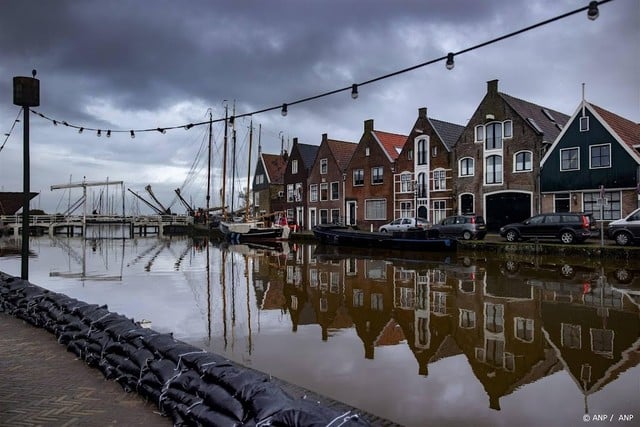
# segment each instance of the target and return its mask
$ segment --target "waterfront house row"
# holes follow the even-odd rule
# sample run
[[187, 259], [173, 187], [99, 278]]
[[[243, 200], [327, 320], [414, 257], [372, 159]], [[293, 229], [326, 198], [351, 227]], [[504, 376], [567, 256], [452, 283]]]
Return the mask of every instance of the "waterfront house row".
[[426, 108], [419, 108], [416, 120], [405, 136], [375, 129], [373, 119], [365, 120], [362, 135], [357, 143], [332, 139], [323, 133], [319, 146], [299, 142], [295, 137], [290, 153], [281, 153], [279, 162], [263, 153], [254, 175], [254, 206], [258, 212], [284, 211], [305, 230], [322, 223], [346, 223], [364, 229], [374, 229], [396, 218], [410, 216], [423, 217], [435, 223], [449, 215], [473, 212], [485, 216], [489, 229], [494, 230], [507, 223], [522, 220], [539, 212], [585, 211], [600, 219], [600, 211], [605, 205], [603, 217], [606, 221], [620, 218], [638, 206], [640, 171], [640, 125], [583, 100], [572, 117], [552, 109], [499, 92], [497, 80], [488, 81], [486, 94], [465, 126], [428, 117]]

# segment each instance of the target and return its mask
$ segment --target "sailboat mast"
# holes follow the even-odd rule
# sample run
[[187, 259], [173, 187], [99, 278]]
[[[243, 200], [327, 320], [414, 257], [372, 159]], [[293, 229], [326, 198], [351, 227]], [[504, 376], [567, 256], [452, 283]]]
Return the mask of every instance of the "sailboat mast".
[[249, 218], [249, 213], [250, 205], [249, 207], [250, 184], [251, 162], [252, 144], [253, 130], [252, 119], [250, 122], [249, 145], [249, 153], [247, 169], [247, 185], [245, 199], [245, 219], [248, 220]]
[[231, 200], [231, 215], [233, 216], [235, 213], [235, 193], [236, 171], [236, 137], [235, 114], [235, 100], [233, 106], [232, 119], [233, 117], [232, 124], [232, 168], [231, 195], [232, 193]]
[[228, 132], [228, 105], [225, 105], [225, 121], [224, 134], [223, 157], [223, 163], [222, 186], [222, 193], [221, 197], [222, 203], [222, 216], [225, 220], [227, 216], [226, 211], [226, 192], [227, 160]]
[[212, 135], [212, 112], [210, 108], [209, 113], [209, 118], [208, 141], [208, 159], [207, 178], [207, 182], [206, 205], [206, 214], [205, 219], [208, 215], [210, 206], [211, 177], [211, 157]]

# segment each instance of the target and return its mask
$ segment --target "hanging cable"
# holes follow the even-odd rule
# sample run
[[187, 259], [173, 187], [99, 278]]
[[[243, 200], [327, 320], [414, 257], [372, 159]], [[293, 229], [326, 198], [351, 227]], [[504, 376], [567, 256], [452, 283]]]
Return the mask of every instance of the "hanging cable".
[[11, 128], [10, 128], [9, 132], [4, 134], [5, 138], [1, 146], [0, 147], [0, 152], [3, 150], [16, 125], [16, 124], [20, 122], [19, 118], [22, 113], [23, 109], [19, 107], [18, 113], [12, 124]]

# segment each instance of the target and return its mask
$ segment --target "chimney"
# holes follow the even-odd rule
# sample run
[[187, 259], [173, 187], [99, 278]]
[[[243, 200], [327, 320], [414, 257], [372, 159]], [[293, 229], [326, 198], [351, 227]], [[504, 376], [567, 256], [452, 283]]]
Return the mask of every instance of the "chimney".
[[298, 143], [298, 139], [299, 138], [295, 137], [293, 139], [293, 145], [296, 145]]
[[490, 94], [497, 94], [498, 90], [498, 79], [494, 79], [487, 82], [487, 93]]
[[372, 132], [374, 129], [374, 121], [373, 119], [369, 119], [364, 121], [364, 131], [367, 132]]
[[323, 133], [322, 136], [322, 143], [326, 143], [327, 139], [327, 133]]
[[417, 111], [419, 112], [418, 117], [421, 118], [427, 118], [427, 109], [426, 107], [422, 107]]

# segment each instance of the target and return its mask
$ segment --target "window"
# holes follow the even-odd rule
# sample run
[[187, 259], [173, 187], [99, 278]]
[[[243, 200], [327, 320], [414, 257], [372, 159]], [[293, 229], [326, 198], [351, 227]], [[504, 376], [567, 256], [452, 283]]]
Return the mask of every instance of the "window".
[[502, 123], [499, 122], [486, 125], [486, 133], [485, 150], [491, 150], [502, 149]]
[[522, 151], [515, 154], [514, 159], [514, 172], [532, 171], [532, 153], [529, 151]]
[[581, 349], [581, 326], [579, 325], [561, 323], [561, 341], [562, 347], [566, 348]]
[[497, 333], [502, 333], [504, 330], [504, 306], [500, 304], [485, 303], [485, 329], [490, 332]]
[[485, 184], [502, 184], [502, 156], [496, 155], [492, 155], [486, 158]]
[[475, 128], [475, 142], [483, 142], [484, 140], [484, 126], [482, 125], [477, 125]]
[[554, 212], [570, 212], [570, 193], [559, 193], [554, 195]]
[[584, 132], [589, 131], [589, 117], [587, 116], [580, 118], [580, 132]]
[[413, 216], [413, 202], [407, 201], [404, 201], [400, 202], [400, 216], [403, 217], [408, 217]]
[[298, 172], [298, 160], [292, 160], [291, 165], [291, 173], [293, 174], [297, 174]]
[[412, 175], [409, 173], [404, 173], [400, 175], [400, 192], [404, 193], [408, 193], [413, 191], [413, 187], [411, 177], [412, 179]]
[[369, 147], [365, 147], [365, 156], [369, 156], [370, 154], [370, 149]]
[[320, 224], [326, 224], [329, 222], [328, 219], [328, 210], [326, 209], [322, 209], [319, 211], [320, 215]]
[[475, 172], [474, 169], [474, 159], [472, 158], [464, 158], [460, 160], [459, 165], [459, 175], [460, 177], [467, 176], [473, 176]]
[[327, 174], [328, 170], [328, 159], [324, 158], [320, 160], [320, 174]]
[[459, 309], [459, 327], [466, 329], [471, 329], [475, 328], [476, 324], [476, 315], [475, 311], [471, 310], [463, 309]]
[[417, 156], [417, 161], [418, 165], [423, 165], [427, 164], [428, 160], [427, 141], [426, 139], [421, 139], [418, 141]]
[[608, 358], [613, 358], [614, 330], [604, 329], [600, 329], [590, 328], [591, 340], [591, 347], [593, 352]]
[[372, 184], [382, 184], [383, 182], [383, 168], [382, 166], [379, 166], [371, 168], [372, 178]]
[[296, 183], [295, 185], [294, 194], [294, 198], [296, 202], [301, 202], [302, 200], [303, 191], [302, 187], [302, 183]]
[[418, 174], [417, 187], [417, 197], [421, 197], [422, 198], [427, 197], [428, 191], [429, 189], [427, 183], [427, 178], [426, 173], [422, 172]]
[[563, 171], [579, 170], [579, 148], [575, 147], [576, 148], [560, 149], [560, 170]]
[[407, 153], [408, 160], [413, 160], [413, 150], [408, 148]]
[[339, 182], [332, 182], [331, 185], [331, 200], [335, 200], [339, 199]]
[[320, 186], [320, 201], [324, 201], [328, 200], [328, 183], [321, 183]]
[[353, 172], [353, 186], [363, 186], [364, 184], [364, 170], [362, 169], [355, 169]]
[[310, 202], [317, 202], [318, 200], [318, 185], [316, 184], [311, 184], [309, 189], [310, 195]]
[[512, 121], [508, 120], [504, 122], [503, 123], [503, 137], [506, 138], [511, 138], [512, 136]]
[[432, 219], [434, 224], [436, 224], [446, 217], [446, 201], [444, 200], [436, 200], [434, 201], [433, 202], [433, 217]]
[[287, 201], [289, 202], [293, 202], [294, 200], [294, 185], [292, 184], [288, 184], [287, 187]]
[[372, 293], [371, 296], [371, 309], [375, 311], [382, 311], [384, 310], [383, 305], [383, 294], [379, 293]]
[[369, 200], [365, 200], [365, 220], [386, 220], [386, 199], [371, 199]]
[[514, 317], [515, 329], [515, 336], [520, 340], [526, 342], [533, 342], [534, 336], [533, 337], [534, 327], [534, 323], [533, 319], [524, 318], [518, 317]]
[[356, 307], [363, 307], [364, 305], [364, 291], [361, 289], [353, 289], [353, 306]]
[[[621, 196], [619, 191], [612, 191], [610, 192], [605, 192], [605, 204], [602, 208], [603, 218], [605, 220], [613, 220], [621, 218]], [[598, 202], [599, 197], [599, 192], [591, 192], [587, 193], [583, 193], [583, 205], [584, 212], [593, 214], [594, 219], [598, 220], [602, 219], [600, 214], [601, 212], [601, 208]]]
[[262, 174], [258, 174], [260, 175], [256, 175], [255, 180], [255, 184], [258, 185], [263, 184], [264, 182], [264, 175]]
[[438, 169], [433, 172], [433, 189], [437, 191], [440, 190], [446, 190], [446, 171], [442, 169]]
[[611, 166], [611, 160], [610, 151], [611, 147], [610, 144], [605, 144], [599, 145], [590, 146], [590, 168], [606, 168]]
[[340, 222], [340, 210], [338, 209], [332, 209], [331, 212], [331, 220], [333, 224], [339, 224]]

